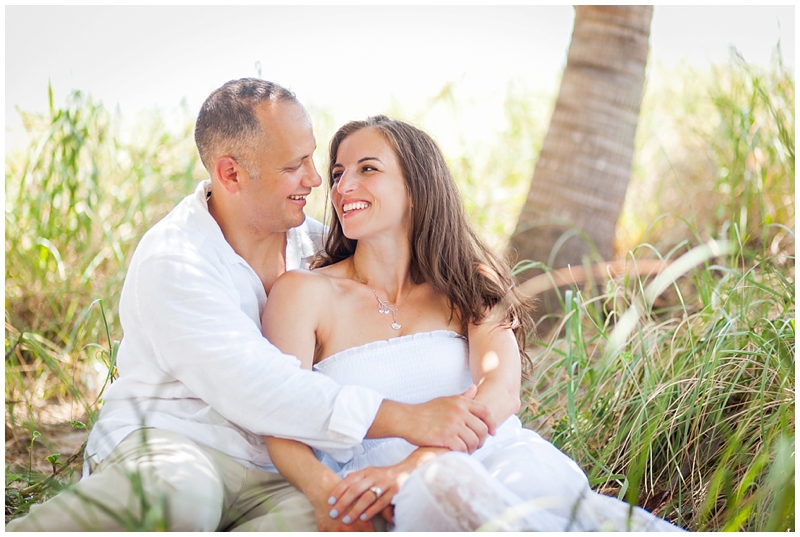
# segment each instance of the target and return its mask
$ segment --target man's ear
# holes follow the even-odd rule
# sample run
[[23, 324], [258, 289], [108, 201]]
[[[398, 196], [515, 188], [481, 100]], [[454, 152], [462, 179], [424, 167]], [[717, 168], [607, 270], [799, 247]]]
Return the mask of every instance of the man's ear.
[[214, 171], [222, 187], [229, 193], [234, 193], [238, 191], [242, 178], [242, 174], [245, 173], [241, 166], [231, 156], [224, 156], [216, 159]]

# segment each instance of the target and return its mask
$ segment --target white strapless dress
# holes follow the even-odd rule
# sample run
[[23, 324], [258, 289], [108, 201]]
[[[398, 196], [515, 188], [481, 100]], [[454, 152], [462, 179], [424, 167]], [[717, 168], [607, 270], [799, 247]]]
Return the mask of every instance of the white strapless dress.
[[[483, 446], [470, 455], [453, 452], [437, 458], [414, 471], [395, 498], [395, 531], [467, 531], [481, 528], [490, 530], [575, 531], [683, 531], [677, 527], [641, 509], [614, 498], [594, 493], [590, 488], [586, 477], [576, 463], [536, 433], [523, 427], [516, 416], [511, 416]], [[468, 345], [465, 338], [452, 331], [440, 330], [373, 342], [332, 355], [314, 366], [316, 370], [341, 383], [368, 387], [395, 401], [416, 404], [438, 397], [464, 393], [472, 383], [468, 361]], [[364, 440], [362, 454], [342, 464], [321, 453], [322, 462], [342, 476], [369, 466], [385, 466], [399, 463], [416, 448], [400, 438]]]

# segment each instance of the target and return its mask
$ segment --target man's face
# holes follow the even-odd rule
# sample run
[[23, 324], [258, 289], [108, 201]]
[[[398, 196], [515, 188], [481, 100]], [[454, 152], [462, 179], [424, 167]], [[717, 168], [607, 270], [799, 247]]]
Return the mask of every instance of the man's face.
[[268, 102], [256, 109], [256, 113], [266, 134], [258, 142], [255, 150], [248, 163], [257, 177], [248, 177], [241, 183], [242, 215], [251, 231], [258, 235], [264, 232], [284, 232], [301, 224], [305, 217], [303, 209], [306, 204], [306, 197], [313, 188], [321, 185], [321, 178], [316, 169], [312, 157], [316, 144], [310, 119], [303, 107], [295, 103]]

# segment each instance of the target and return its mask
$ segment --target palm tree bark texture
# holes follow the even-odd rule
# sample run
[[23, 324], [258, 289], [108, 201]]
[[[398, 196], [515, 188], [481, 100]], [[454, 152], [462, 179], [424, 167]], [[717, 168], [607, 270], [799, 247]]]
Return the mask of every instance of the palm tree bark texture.
[[[612, 259], [614, 251], [615, 227], [621, 211], [631, 171], [635, 135], [643, 92], [653, 6], [577, 6], [567, 61], [551, 121], [534, 172], [528, 196], [509, 244], [508, 259], [513, 262], [526, 259], [545, 263], [553, 269]], [[520, 275], [522, 280], [541, 271], [530, 271]]]

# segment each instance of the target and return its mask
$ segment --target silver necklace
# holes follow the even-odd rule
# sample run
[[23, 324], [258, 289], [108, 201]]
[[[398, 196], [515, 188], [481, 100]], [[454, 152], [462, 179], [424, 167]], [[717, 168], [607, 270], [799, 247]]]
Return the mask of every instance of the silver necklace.
[[410, 294], [410, 288], [403, 300], [396, 306], [390, 304], [379, 297], [375, 288], [367, 281], [363, 279], [353, 264], [353, 268], [361, 283], [366, 284], [371, 290], [379, 305], [379, 313], [384, 315], [391, 314], [393, 321], [390, 327], [395, 330], [399, 330], [403, 327], [397, 322], [396, 315], [400, 308], [404, 303]]

